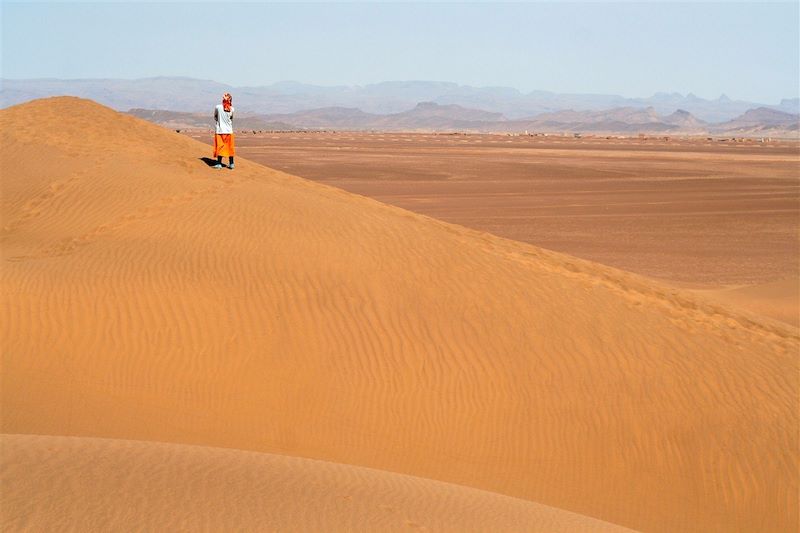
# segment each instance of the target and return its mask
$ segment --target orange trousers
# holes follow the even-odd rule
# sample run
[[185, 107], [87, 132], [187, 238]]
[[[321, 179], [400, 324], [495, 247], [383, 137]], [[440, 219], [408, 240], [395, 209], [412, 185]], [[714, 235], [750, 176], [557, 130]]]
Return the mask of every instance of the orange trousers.
[[226, 156], [230, 157], [235, 156], [234, 134], [215, 134], [214, 141], [214, 157], [216, 158], [220, 156]]

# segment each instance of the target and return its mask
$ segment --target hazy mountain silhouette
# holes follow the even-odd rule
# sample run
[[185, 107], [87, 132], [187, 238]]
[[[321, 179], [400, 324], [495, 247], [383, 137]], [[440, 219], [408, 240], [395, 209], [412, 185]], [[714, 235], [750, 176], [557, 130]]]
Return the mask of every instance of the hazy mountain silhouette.
[[[282, 130], [317, 129], [334, 130], [507, 132], [596, 133], [622, 134], [653, 133], [694, 134], [793, 136], [798, 130], [798, 116], [767, 108], [749, 110], [732, 120], [717, 124], [702, 121], [686, 110], [678, 110], [668, 115], [661, 115], [652, 107], [644, 108], [626, 107], [595, 111], [568, 110], [544, 113], [523, 120], [509, 120], [501, 114], [454, 105], [442, 105], [424, 101], [408, 111], [383, 115], [366, 112], [356, 108], [329, 107], [283, 114], [263, 115], [241, 115], [235, 123], [238, 130]], [[159, 110], [131, 109], [130, 114], [173, 128], [211, 128], [211, 113], [187, 113]]]
[[54, 79], [2, 80], [2, 106], [6, 106], [46, 96], [71, 95], [90, 98], [119, 110], [128, 110], [133, 108], [156, 109], [186, 112], [206, 112], [217, 103], [222, 92], [233, 92], [237, 108], [256, 114], [285, 114], [330, 107], [355, 108], [367, 113], [380, 114], [393, 114], [411, 110], [420, 102], [430, 102], [442, 105], [452, 105], [498, 113], [511, 120], [523, 119], [544, 113], [568, 110], [595, 111], [628, 107], [643, 108], [652, 107], [659, 115], [668, 115], [682, 108], [704, 122], [727, 122], [751, 109], [765, 107], [796, 114], [800, 105], [798, 98], [786, 98], [775, 106], [764, 103], [732, 100], [725, 96], [712, 100], [700, 98], [693, 94], [661, 93], [645, 98], [628, 98], [617, 95], [589, 94], [562, 94], [545, 91], [522, 92], [509, 87], [474, 87], [448, 82], [424, 81], [391, 81], [361, 86], [320, 86], [289, 81], [255, 87], [236, 87], [214, 81], [179, 77], [158, 77], [133, 80], [106, 79], [62, 80]]

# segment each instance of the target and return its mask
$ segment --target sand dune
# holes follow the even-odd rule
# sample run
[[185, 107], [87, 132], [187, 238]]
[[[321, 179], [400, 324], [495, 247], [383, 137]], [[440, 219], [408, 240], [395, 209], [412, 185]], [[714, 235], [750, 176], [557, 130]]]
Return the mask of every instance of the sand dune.
[[235, 171], [213, 171], [197, 158], [208, 155], [208, 146], [84, 100], [58, 97], [1, 110], [3, 189], [2, 431], [156, 441], [236, 448], [346, 463], [450, 482], [521, 498], [643, 531], [789, 531], [798, 519], [798, 334], [795, 328], [754, 318], [631, 274], [435, 220], [240, 160]]
[[85, 438], [20, 435], [2, 435], [0, 482], [4, 497], [3, 531], [52, 531], [70, 529], [109, 531], [437, 531], [619, 532], [630, 530], [538, 504], [475, 489], [359, 467], [275, 455], [214, 448], [159, 443]]
[[800, 310], [797, 305], [800, 300], [800, 281], [797, 277], [773, 282], [721, 289], [703, 290], [696, 290], [697, 293], [711, 298], [722, 303], [731, 305], [756, 314], [766, 316], [795, 326], [800, 328]]

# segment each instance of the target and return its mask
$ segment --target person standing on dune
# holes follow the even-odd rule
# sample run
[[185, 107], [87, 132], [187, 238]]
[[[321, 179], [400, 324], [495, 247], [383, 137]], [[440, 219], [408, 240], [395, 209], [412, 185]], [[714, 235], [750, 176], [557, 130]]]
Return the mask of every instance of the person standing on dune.
[[215, 126], [214, 151], [214, 156], [217, 160], [217, 164], [212, 168], [223, 169], [222, 158], [225, 156], [229, 157], [229, 168], [234, 170], [234, 157], [235, 153], [233, 129], [232, 123], [233, 119], [234, 109], [232, 105], [232, 97], [230, 93], [224, 93], [221, 104], [216, 105], [214, 112]]

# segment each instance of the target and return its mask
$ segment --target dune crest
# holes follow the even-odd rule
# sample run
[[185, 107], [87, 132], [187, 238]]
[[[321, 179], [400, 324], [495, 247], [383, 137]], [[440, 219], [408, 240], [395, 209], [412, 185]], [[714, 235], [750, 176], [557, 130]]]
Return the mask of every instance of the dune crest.
[[554, 508], [475, 489], [425, 479], [328, 462], [243, 451], [172, 444], [87, 438], [22, 435], [0, 435], [0, 489], [4, 495], [3, 530], [32, 531], [75, 529], [107, 531], [453, 531], [600, 532], [625, 532], [630, 530]]
[[792, 529], [798, 521], [798, 330], [742, 314], [621, 271], [445, 223], [237, 159], [237, 171], [213, 171], [200, 160], [211, 148], [161, 128], [75, 97], [38, 100], [0, 111], [0, 124], [7, 142], [3, 152], [2, 315], [2, 432], [162, 441], [277, 453], [358, 465], [460, 484], [522, 498], [635, 529], [651, 531], [776, 531]]
[[694, 291], [700, 294], [731, 306], [787, 323], [796, 327], [800, 327], [800, 311], [797, 306], [800, 299], [800, 280], [796, 278], [790, 278], [772, 282], [720, 289], [701, 289]]

